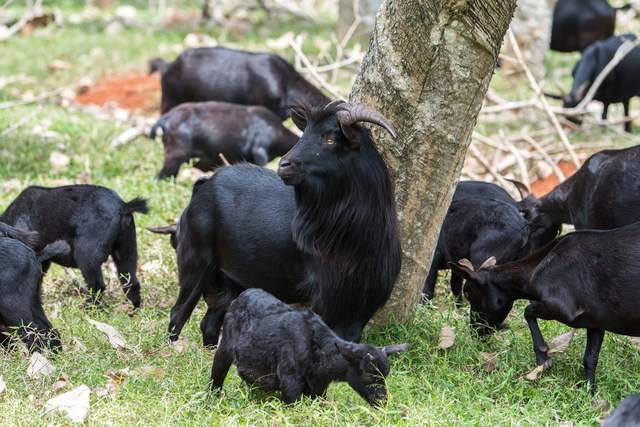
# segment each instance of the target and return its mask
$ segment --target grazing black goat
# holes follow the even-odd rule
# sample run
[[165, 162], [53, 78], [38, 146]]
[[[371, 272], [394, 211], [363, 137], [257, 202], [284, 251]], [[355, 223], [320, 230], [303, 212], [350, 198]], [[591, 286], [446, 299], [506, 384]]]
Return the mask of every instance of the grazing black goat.
[[225, 316], [221, 341], [215, 353], [211, 375], [211, 389], [221, 390], [229, 369], [234, 362], [239, 375], [246, 383], [270, 390], [279, 390], [284, 403], [293, 403], [304, 395], [313, 397], [324, 396], [329, 384], [335, 381], [345, 381], [364, 399], [374, 407], [385, 403], [387, 396], [385, 380], [390, 371], [388, 356], [409, 349], [407, 344], [393, 345], [381, 348], [346, 341], [340, 338], [314, 313], [309, 310], [294, 310], [270, 294], [260, 289], [251, 289], [243, 292], [230, 306]]
[[[517, 206], [515, 201], [504, 189], [497, 185], [491, 183], [478, 181], [462, 181], [457, 184], [452, 200], [452, 204], [468, 199], [490, 199], [503, 202], [513, 206]], [[442, 270], [448, 269], [447, 262], [452, 261], [445, 258], [446, 250], [443, 232], [451, 211], [451, 205], [441, 229], [429, 272], [423, 287], [423, 294], [426, 299], [432, 299], [434, 295], [438, 272]], [[461, 283], [457, 284], [457, 279], [451, 278], [451, 288], [454, 295], [459, 296]], [[467, 255], [455, 258], [453, 260], [470, 257]]]
[[476, 271], [467, 259], [449, 265], [467, 280], [464, 291], [467, 298], [479, 306], [485, 305], [491, 311], [510, 304], [516, 299], [527, 299], [531, 301], [525, 310], [525, 318], [530, 328], [537, 365], [549, 365], [551, 361], [546, 344], [538, 326], [537, 319], [556, 320], [574, 328], [587, 328], [587, 342], [583, 360], [587, 381], [591, 386], [595, 386], [595, 373], [599, 354], [605, 331], [632, 336], [640, 336], [640, 243], [637, 238], [640, 233], [640, 222], [612, 230], [588, 230], [573, 232], [551, 243], [544, 248], [520, 260], [492, 267], [496, 260], [492, 258]]
[[[431, 267], [429, 280], [434, 269], [448, 269], [448, 263], [464, 258], [470, 258], [477, 266], [491, 256], [495, 256], [502, 262], [513, 261], [529, 253], [529, 235], [527, 222], [514, 205], [491, 199], [469, 198], [452, 202], [442, 227], [435, 259], [436, 264]], [[511, 306], [506, 306], [500, 311], [494, 312], [484, 311], [471, 302], [471, 323], [480, 335], [484, 335], [499, 327], [511, 310]], [[451, 291], [461, 303], [463, 277], [452, 270], [451, 275]], [[431, 283], [425, 284], [425, 291], [433, 291], [426, 288]]]
[[231, 163], [245, 161], [264, 166], [272, 159], [283, 155], [291, 149], [298, 139], [296, 135], [282, 125], [280, 118], [266, 108], [259, 106], [247, 106], [213, 101], [209, 102], [181, 104], [162, 116], [152, 128], [150, 135], [154, 139], [158, 128], [163, 130], [162, 138], [164, 146], [165, 156], [164, 166], [158, 175], [158, 179], [176, 176], [181, 165], [193, 158], [200, 158], [195, 167], [205, 171], [212, 170], [223, 164], [220, 153]]
[[628, 397], [621, 403], [614, 410], [601, 425], [601, 427], [640, 427], [640, 394], [635, 394]]
[[[116, 266], [120, 281], [128, 298], [136, 308], [140, 306], [140, 284], [136, 276], [137, 258], [137, 247], [136, 230], [132, 213], [137, 212], [144, 213], [148, 212], [146, 200], [136, 198], [127, 204], [112, 190], [102, 187], [90, 185], [72, 185], [55, 188], [28, 187], [15, 199], [0, 217], [1, 221], [13, 226], [36, 231], [40, 237], [40, 247], [62, 239], [71, 246], [71, 253], [52, 257], [51, 261], [66, 267], [79, 268], [88, 286], [90, 302], [97, 302], [105, 288], [101, 267], [110, 254]], [[51, 262], [46, 262], [43, 267], [46, 273]]]
[[42, 263], [48, 262], [52, 258], [62, 256], [69, 253], [69, 246], [63, 241], [58, 241], [48, 245], [38, 254], [21, 242], [12, 238], [0, 237], [0, 344], [5, 345], [11, 340], [8, 334], [14, 327], [19, 336], [30, 351], [41, 351], [45, 348], [57, 349], [61, 346], [58, 332], [54, 330], [45, 313], [41, 301]]
[[608, 38], [613, 35], [615, 30], [616, 16], [618, 10], [629, 9], [629, 5], [618, 8], [612, 7], [607, 0], [558, 0], [555, 6], [553, 15], [550, 46], [551, 49], [560, 52], [582, 51], [596, 41]]
[[400, 243], [393, 187], [387, 168], [369, 133], [360, 123], [369, 122], [383, 127], [395, 137], [395, 132], [380, 113], [364, 106], [335, 101], [324, 107], [297, 106], [292, 108], [293, 121], [304, 132], [298, 143], [281, 159], [278, 174], [253, 165], [238, 165], [220, 168], [211, 178], [197, 183], [190, 203], [181, 216], [176, 237], [180, 292], [172, 311], [169, 332], [176, 339], [201, 296], [205, 297], [209, 309], [201, 324], [205, 345], [215, 345], [227, 306], [245, 288], [263, 288], [285, 302], [309, 302], [313, 310], [340, 336], [351, 341], [358, 341], [367, 322], [389, 297], [400, 268]]
[[560, 229], [563, 223], [574, 225], [576, 229], [612, 229], [640, 221], [640, 145], [625, 149], [617, 150], [606, 150], [593, 154], [576, 173], [543, 197], [537, 198], [529, 194], [525, 185], [517, 184], [522, 196], [522, 201], [518, 203], [533, 231], [539, 230]]
[[190, 102], [219, 101], [247, 105], [260, 105], [266, 107], [283, 120], [289, 117], [289, 105], [300, 100], [313, 105], [324, 105], [330, 100], [295, 70], [293, 66], [281, 57], [274, 54], [250, 52], [219, 47], [187, 49], [173, 62], [168, 64], [160, 59], [155, 59], [150, 62], [150, 71], [157, 70], [162, 73], [161, 82], [162, 91], [161, 112], [165, 113], [181, 103]]
[[39, 236], [37, 232], [25, 230], [21, 230], [4, 223], [0, 222], [0, 237], [9, 237], [20, 241], [26, 245], [32, 248], [36, 248], [39, 244]]
[[[572, 108], [578, 105], [584, 98], [599, 74], [613, 58], [618, 48], [627, 40], [635, 40], [636, 36], [631, 34], [616, 36], [597, 42], [585, 49], [580, 60], [576, 64], [573, 71], [574, 78], [570, 94], [564, 97], [557, 95], [547, 95], [553, 98], [563, 100], [564, 107]], [[620, 63], [616, 65], [597, 90], [593, 99], [603, 103], [602, 119], [607, 120], [609, 104], [623, 103], [625, 117], [629, 117], [631, 97], [640, 96], [640, 81], [637, 77], [640, 73], [640, 47], [636, 47], [628, 53]], [[624, 128], [627, 132], [631, 132], [632, 126], [631, 121], [625, 121]], [[578, 119], [573, 120], [579, 123]]]

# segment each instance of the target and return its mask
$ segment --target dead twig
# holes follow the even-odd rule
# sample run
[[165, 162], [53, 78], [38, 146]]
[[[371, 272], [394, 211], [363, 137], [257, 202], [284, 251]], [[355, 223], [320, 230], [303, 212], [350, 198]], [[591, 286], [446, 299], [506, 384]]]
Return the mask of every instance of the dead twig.
[[39, 106], [35, 110], [31, 112], [10, 126], [6, 128], [0, 133], [0, 137], [4, 137], [21, 127], [29, 121], [36, 115], [42, 111], [43, 106]]
[[[325, 81], [322, 77], [317, 71], [308, 58], [302, 50], [300, 41], [289, 40], [289, 45], [295, 50], [296, 56], [302, 63], [318, 83], [322, 87], [329, 92], [332, 97], [339, 99], [346, 99], [346, 95], [342, 94], [335, 88]], [[300, 35], [296, 38], [299, 39]]]
[[538, 83], [525, 62], [521, 51], [517, 41], [511, 29], [508, 29], [508, 36], [517, 60], [524, 71], [531, 86], [538, 98], [543, 110], [544, 110], [555, 128], [561, 141], [571, 158], [576, 167], [581, 167], [577, 156], [558, 120], [554, 113], [551, 110]]
[[223, 153], [220, 153], [218, 154], [220, 158], [225, 166], [230, 166], [230, 164], [228, 160], [226, 158]]

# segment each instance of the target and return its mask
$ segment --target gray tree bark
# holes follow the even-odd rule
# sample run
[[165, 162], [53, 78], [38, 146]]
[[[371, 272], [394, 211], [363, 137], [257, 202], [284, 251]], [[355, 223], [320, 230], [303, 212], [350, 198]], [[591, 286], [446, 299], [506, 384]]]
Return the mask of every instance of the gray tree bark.
[[473, 129], [493, 72], [500, 47], [516, 6], [516, 0], [384, 0], [378, 13], [370, 45], [351, 93], [351, 101], [364, 103], [380, 110], [397, 129], [399, 137], [395, 141], [376, 128], [372, 132], [389, 167], [396, 186], [396, 199], [400, 218], [403, 255], [401, 272], [390, 300], [378, 317], [378, 322], [404, 321], [409, 318], [421, 296], [421, 290], [436, 244], [438, 233], [458, 179]]

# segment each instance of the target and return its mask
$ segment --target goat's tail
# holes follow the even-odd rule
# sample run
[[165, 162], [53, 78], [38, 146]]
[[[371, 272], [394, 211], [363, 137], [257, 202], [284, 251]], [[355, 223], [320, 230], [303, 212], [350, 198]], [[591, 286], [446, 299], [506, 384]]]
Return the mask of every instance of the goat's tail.
[[70, 247], [66, 241], [62, 240], [58, 240], [44, 247], [44, 249], [38, 253], [38, 259], [40, 263], [45, 262], [55, 257], [63, 255], [67, 255], [70, 251]]
[[149, 135], [149, 136], [153, 141], [156, 138], [158, 129], [162, 129], [163, 133], [165, 132], [165, 128], [164, 127], [166, 123], [167, 119], [166, 115], [160, 118], [151, 128]]
[[4, 234], [11, 238], [19, 241], [33, 249], [39, 246], [40, 242], [40, 238], [38, 233], [34, 231], [22, 230], [0, 222], [0, 233]]
[[137, 198], [125, 203], [122, 210], [122, 215], [129, 215], [135, 212], [145, 214], [149, 212], [147, 200], [142, 198]]
[[162, 75], [166, 72], [169, 67], [170, 64], [163, 59], [161, 58], [154, 58], [149, 61], [149, 74], [154, 74], [152, 73], [158, 72]]

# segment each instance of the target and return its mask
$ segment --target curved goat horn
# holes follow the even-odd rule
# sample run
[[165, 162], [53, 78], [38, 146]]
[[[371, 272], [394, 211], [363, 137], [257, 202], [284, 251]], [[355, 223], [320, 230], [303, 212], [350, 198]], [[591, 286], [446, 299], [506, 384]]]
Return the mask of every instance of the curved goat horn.
[[378, 125], [385, 129], [394, 139], [397, 137], [396, 131], [383, 115], [374, 109], [361, 104], [353, 104], [340, 101], [333, 101], [324, 108], [331, 106], [335, 106], [338, 110], [336, 114], [338, 120], [340, 124], [348, 126], [360, 122], [366, 122]]

